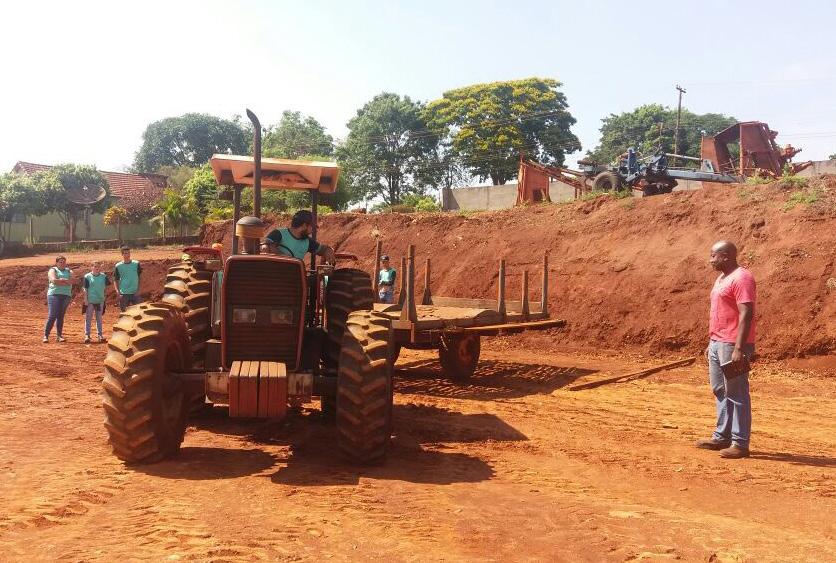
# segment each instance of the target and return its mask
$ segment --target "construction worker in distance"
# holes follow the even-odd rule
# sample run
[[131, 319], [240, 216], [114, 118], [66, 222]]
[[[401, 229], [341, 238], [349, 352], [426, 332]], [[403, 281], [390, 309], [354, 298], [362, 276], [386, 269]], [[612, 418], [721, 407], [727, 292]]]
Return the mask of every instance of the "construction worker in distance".
[[299, 210], [294, 214], [289, 228], [274, 229], [266, 235], [262, 243], [262, 248], [270, 253], [297, 258], [303, 260], [308, 252], [323, 257], [326, 263], [333, 264], [335, 260], [335, 253], [331, 247], [317, 242], [311, 236], [313, 216], [309, 210]]
[[389, 255], [384, 255], [380, 258], [382, 267], [378, 274], [378, 295], [380, 303], [389, 304], [394, 304], [394, 286], [397, 273], [395, 269], [390, 267]]

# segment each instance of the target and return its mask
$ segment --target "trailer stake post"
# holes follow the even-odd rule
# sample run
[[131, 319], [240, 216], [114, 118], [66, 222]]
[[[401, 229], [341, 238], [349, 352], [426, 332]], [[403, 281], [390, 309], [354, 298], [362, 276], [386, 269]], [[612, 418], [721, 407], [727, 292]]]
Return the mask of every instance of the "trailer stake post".
[[506, 319], [505, 286], [505, 274], [506, 264], [505, 259], [501, 259], [499, 265], [497, 310], [501, 317], [504, 323]]
[[400, 286], [399, 290], [398, 303], [402, 310], [406, 299], [406, 284], [405, 279], [406, 273], [406, 257], [401, 257], [400, 266], [400, 280], [399, 284]]
[[543, 265], [542, 289], [541, 300], [541, 313], [546, 316], [548, 312], [548, 280], [549, 268], [548, 251], [544, 252]]
[[528, 280], [528, 271], [524, 269], [522, 280], [522, 296], [521, 300], [522, 304], [522, 315], [524, 320], [527, 321], [529, 320], [529, 303]]
[[401, 311], [400, 320], [409, 321], [414, 324], [417, 320], [417, 311], [415, 301], [415, 246], [409, 244], [407, 256], [406, 296], [406, 300]]
[[426, 258], [426, 264], [425, 275], [424, 290], [422, 298], [422, 305], [432, 305], [432, 297], [430, 288], [431, 270], [431, 262], [430, 258]]

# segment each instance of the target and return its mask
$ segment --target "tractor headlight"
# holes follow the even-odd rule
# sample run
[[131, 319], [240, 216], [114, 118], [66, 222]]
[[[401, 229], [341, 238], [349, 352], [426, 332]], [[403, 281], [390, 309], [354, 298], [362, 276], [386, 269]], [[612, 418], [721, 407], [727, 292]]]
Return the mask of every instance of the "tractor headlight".
[[286, 325], [290, 325], [294, 324], [294, 309], [289, 307], [270, 309], [270, 324]]
[[256, 324], [256, 309], [252, 308], [233, 308], [232, 313], [232, 319], [233, 323], [238, 324]]

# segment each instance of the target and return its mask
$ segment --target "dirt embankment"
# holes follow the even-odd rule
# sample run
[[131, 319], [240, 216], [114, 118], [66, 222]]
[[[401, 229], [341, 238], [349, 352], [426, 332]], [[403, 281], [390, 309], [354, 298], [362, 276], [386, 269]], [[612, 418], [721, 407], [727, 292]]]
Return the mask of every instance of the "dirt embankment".
[[[381, 238], [396, 267], [410, 242], [417, 244], [417, 289], [422, 290], [425, 258], [432, 258], [432, 290], [435, 295], [490, 298], [496, 295], [498, 259], [504, 256], [508, 262], [507, 292], [510, 298], [518, 299], [523, 269], [529, 269], [533, 298], [539, 299], [542, 252], [550, 252], [550, 306], [554, 315], [568, 320], [567, 328], [544, 339], [542, 343], [601, 348], [629, 347], [685, 354], [701, 351], [706, 342], [708, 295], [715, 276], [707, 262], [710, 246], [718, 239], [728, 238], [740, 246], [740, 262], [752, 270], [758, 283], [758, 350], [763, 355], [776, 358], [836, 353], [836, 176], [814, 180], [808, 200], [790, 208], [794, 192], [779, 185], [729, 185], [648, 198], [613, 200], [605, 197], [590, 201], [471, 214], [388, 214], [382, 215], [338, 214], [321, 217], [319, 240], [361, 257], [360, 267], [372, 269], [374, 241]], [[231, 244], [230, 223], [207, 225], [203, 242], [223, 241], [227, 249]]]

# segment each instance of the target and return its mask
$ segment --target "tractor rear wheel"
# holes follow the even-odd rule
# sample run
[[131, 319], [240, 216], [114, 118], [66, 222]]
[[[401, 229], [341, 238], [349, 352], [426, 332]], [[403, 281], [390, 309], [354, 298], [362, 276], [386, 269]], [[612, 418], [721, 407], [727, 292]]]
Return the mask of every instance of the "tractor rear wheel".
[[622, 188], [621, 179], [617, 174], [611, 171], [603, 171], [594, 177], [592, 187], [593, 191], [618, 191]]
[[104, 397], [105, 424], [114, 453], [121, 460], [132, 463], [154, 463], [177, 452], [183, 440], [189, 408], [189, 401], [179, 380], [170, 373], [186, 371], [191, 368], [192, 358], [186, 324], [181, 314], [168, 304], [157, 302], [132, 306], [120, 314], [108, 343], [103, 383]]
[[342, 268], [334, 270], [333, 274], [329, 276], [326, 293], [327, 335], [324, 354], [324, 361], [331, 366], [336, 366], [339, 361], [343, 337], [346, 331], [346, 323], [351, 312], [372, 309], [374, 301], [370, 276], [366, 271], [352, 268]]
[[383, 461], [390, 441], [392, 418], [393, 390], [388, 349], [389, 319], [380, 313], [369, 311], [356, 311], [349, 315], [340, 356], [337, 392], [337, 426], [339, 445], [344, 455], [350, 460], [359, 464], [375, 464]]
[[184, 261], [169, 268], [166, 279], [162, 300], [173, 305], [183, 314], [188, 330], [193, 357], [198, 365], [202, 365], [207, 341], [212, 337], [210, 316], [212, 296], [211, 292], [213, 271], [198, 270], [191, 261]]
[[439, 347], [439, 357], [443, 371], [454, 380], [468, 380], [473, 374], [478, 364], [481, 347], [479, 334], [466, 334], [462, 335], [452, 334], [445, 334], [441, 336]]
[[[169, 268], [166, 279], [162, 301], [172, 304], [183, 314], [188, 330], [192, 357], [195, 363], [194, 368], [200, 368], [204, 365], [205, 353], [207, 342], [212, 336], [211, 324], [212, 280], [214, 272], [196, 268], [193, 261], [184, 261]], [[207, 407], [205, 392], [190, 398], [190, 412], [196, 414]]]
[[[351, 312], [359, 310], [371, 310], [374, 302], [370, 276], [364, 271], [352, 268], [342, 268], [335, 270], [328, 280], [326, 291], [326, 300], [327, 334], [323, 352], [323, 362], [328, 367], [336, 367], [339, 362], [343, 336], [346, 330], [346, 322]], [[321, 412], [330, 419], [336, 415], [336, 396], [321, 396]]]

